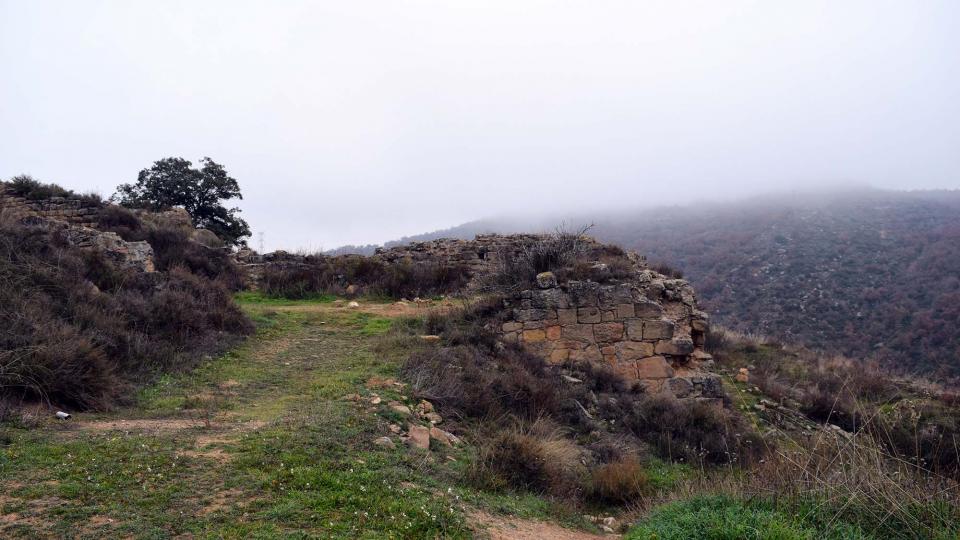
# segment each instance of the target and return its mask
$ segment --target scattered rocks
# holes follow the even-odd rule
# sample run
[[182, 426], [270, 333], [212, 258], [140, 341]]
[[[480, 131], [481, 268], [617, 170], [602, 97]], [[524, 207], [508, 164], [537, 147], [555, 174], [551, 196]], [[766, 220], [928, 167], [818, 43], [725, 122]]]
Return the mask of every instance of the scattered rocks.
[[446, 446], [452, 446], [459, 445], [462, 441], [454, 435], [435, 426], [432, 426], [429, 430], [430, 438]]

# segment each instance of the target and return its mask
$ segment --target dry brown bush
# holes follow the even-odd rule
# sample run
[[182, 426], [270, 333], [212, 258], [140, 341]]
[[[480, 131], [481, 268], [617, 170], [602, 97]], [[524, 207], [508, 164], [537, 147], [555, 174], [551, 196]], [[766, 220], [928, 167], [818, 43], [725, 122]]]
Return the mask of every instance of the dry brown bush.
[[189, 368], [202, 353], [215, 351], [233, 338], [251, 332], [252, 324], [233, 302], [231, 293], [221, 284], [196, 274], [180, 264], [169, 268], [167, 272], [141, 273], [120, 268], [110, 259], [97, 251], [81, 250], [70, 245], [60, 230], [39, 225], [6, 224], [0, 227], [0, 397], [9, 402], [43, 400], [63, 406], [103, 409], [129, 398], [129, 386], [159, 372]]

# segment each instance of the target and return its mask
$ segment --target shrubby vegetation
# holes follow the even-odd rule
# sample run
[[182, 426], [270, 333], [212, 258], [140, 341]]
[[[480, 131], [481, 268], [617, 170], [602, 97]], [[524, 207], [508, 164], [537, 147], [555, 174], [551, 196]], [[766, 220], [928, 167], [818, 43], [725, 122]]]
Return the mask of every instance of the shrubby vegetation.
[[346, 256], [330, 257], [321, 255], [307, 257], [304, 263], [290, 264], [276, 263], [267, 265], [260, 281], [260, 290], [271, 296], [299, 299], [315, 297], [330, 294], [346, 294], [348, 285], [353, 285], [365, 294], [400, 298], [431, 297], [452, 293], [462, 289], [469, 277], [466, 268], [437, 261], [429, 261], [401, 264], [387, 264], [367, 258]]
[[79, 194], [53, 183], [44, 183], [37, 180], [28, 175], [19, 175], [11, 178], [6, 184], [12, 193], [17, 196], [25, 198], [32, 201], [48, 199], [54, 197], [68, 198], [85, 200], [90, 202], [100, 204], [101, 198], [95, 194]]
[[[251, 323], [234, 303], [224, 280], [211, 279], [210, 274], [225, 274], [210, 269], [210, 262], [177, 242], [156, 242], [172, 232], [154, 231], [147, 235], [157, 251], [160, 273], [140, 273], [118, 267], [111, 259], [96, 251], [79, 249], [68, 244], [61, 230], [51, 227], [4, 223], [0, 225], [0, 405], [40, 400], [77, 408], [106, 409], [129, 398], [130, 386], [159, 372], [180, 370], [195, 366], [202, 354], [215, 351], [232, 339], [251, 332]], [[133, 220], [123, 217], [125, 227], [139, 229]]]

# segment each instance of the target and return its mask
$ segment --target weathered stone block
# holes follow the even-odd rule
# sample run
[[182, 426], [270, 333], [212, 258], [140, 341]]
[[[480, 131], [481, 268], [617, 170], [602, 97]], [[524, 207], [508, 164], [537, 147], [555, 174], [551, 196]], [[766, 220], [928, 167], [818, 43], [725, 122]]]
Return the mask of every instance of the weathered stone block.
[[543, 321], [529, 321], [522, 323], [525, 330], [530, 329], [539, 329], [544, 327], [545, 325]]
[[576, 307], [598, 306], [598, 292], [599, 284], [594, 282], [574, 281], [570, 281], [567, 286], [572, 305]]
[[552, 351], [548, 359], [550, 363], [554, 363], [555, 364], [564, 362], [568, 360], [570, 353], [570, 349], [559, 348]]
[[643, 379], [655, 379], [668, 378], [674, 376], [674, 371], [664, 358], [659, 356], [654, 356], [637, 361], [638, 378]]
[[601, 305], [613, 305], [633, 302], [633, 287], [628, 283], [620, 283], [620, 284], [601, 286], [598, 291], [598, 297]]
[[625, 321], [626, 335], [630, 340], [639, 341], [643, 340], [643, 321], [638, 319], [633, 319]]
[[569, 339], [583, 341], [594, 341], [592, 325], [586, 324], [575, 324], [571, 325], [562, 325], [562, 336]]
[[601, 322], [601, 315], [599, 309], [595, 307], [582, 307], [577, 309], [577, 318], [579, 323], [597, 323]]
[[673, 322], [666, 320], [657, 320], [655, 321], [645, 321], [643, 325], [643, 339], [650, 340], [667, 340], [673, 338], [674, 326]]
[[538, 290], [532, 291], [530, 300], [532, 308], [547, 308], [552, 309], [569, 307], [569, 300], [562, 290], [554, 288], [555, 289]]
[[653, 343], [626, 341], [615, 344], [618, 361], [633, 361], [648, 357], [653, 356], [655, 352]]
[[663, 354], [677, 356], [686, 356], [692, 353], [694, 350], [693, 342], [688, 339], [676, 339], [668, 341], [661, 341], [657, 342], [655, 350], [656, 354]]
[[625, 303], [623, 304], [618, 304], [616, 308], [616, 314], [619, 319], [626, 319], [635, 317], [635, 308], [633, 303]]
[[681, 377], [675, 377], [666, 381], [666, 387], [675, 397], [680, 398], [689, 397], [694, 391], [694, 385], [689, 379]]
[[558, 325], [551, 325], [546, 328], [546, 337], [548, 340], [555, 341], [560, 339], [562, 334], [562, 328]]
[[540, 329], [533, 329], [529, 330], [524, 330], [522, 334], [523, 341], [526, 343], [543, 342], [546, 338], [546, 334], [544, 330]]
[[593, 325], [594, 334], [595, 340], [599, 343], [608, 343], [622, 340], [624, 332], [624, 327], [622, 323], [616, 322], [606, 322]]
[[573, 361], [578, 361], [599, 362], [603, 361], [603, 357], [600, 352], [598, 346], [593, 345], [581, 350], [570, 350], [569, 359]]
[[547, 318], [547, 312], [543, 309], [515, 309], [513, 314], [516, 321], [524, 322], [528, 321], [541, 320]]
[[557, 309], [558, 322], [562, 325], [573, 324], [577, 323], [577, 309]]
[[502, 332], [514, 332], [523, 329], [523, 324], [519, 322], [511, 321], [513, 322], [507, 322], [502, 325]]
[[646, 319], [657, 319], [661, 317], [663, 313], [662, 307], [658, 304], [654, 302], [647, 301], [645, 302], [638, 302], [634, 304], [635, 314], [636, 317]]

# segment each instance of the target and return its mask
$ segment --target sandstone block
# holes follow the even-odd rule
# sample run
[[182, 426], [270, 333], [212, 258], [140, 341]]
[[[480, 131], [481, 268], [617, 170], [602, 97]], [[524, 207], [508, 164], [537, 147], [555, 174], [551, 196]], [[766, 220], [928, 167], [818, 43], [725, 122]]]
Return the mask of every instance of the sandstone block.
[[538, 329], [542, 329], [545, 325], [543, 321], [528, 321], [523, 323], [523, 330]]
[[594, 282], [574, 281], [570, 281], [567, 286], [568, 290], [573, 306], [578, 307], [598, 306], [598, 294], [599, 284]]
[[586, 324], [573, 324], [571, 325], [566, 325], [562, 326], [562, 336], [569, 339], [583, 341], [593, 341], [593, 330], [592, 325]]
[[569, 300], [562, 290], [556, 288], [531, 291], [530, 303], [532, 308], [544, 308], [548, 309], [565, 308], [569, 308]]
[[563, 348], [559, 348], [551, 351], [549, 358], [549, 362], [556, 364], [565, 362], [569, 358], [570, 354], [570, 349]]
[[671, 321], [665, 320], [657, 320], [655, 321], [645, 321], [643, 327], [643, 339], [652, 340], [668, 340], [673, 337], [674, 329], [674, 325]]
[[502, 325], [502, 332], [514, 332], [522, 329], [524, 324], [517, 322], [507, 322]]
[[665, 340], [657, 342], [655, 350], [656, 354], [663, 354], [677, 356], [686, 356], [692, 353], [694, 350], [693, 342], [688, 339], [676, 339], [667, 341]]
[[604, 310], [601, 314], [601, 322], [611, 322], [617, 320], [617, 314], [615, 310]]
[[562, 330], [561, 326], [557, 325], [551, 325], [546, 328], [546, 337], [548, 340], [555, 341], [560, 339], [562, 335]]
[[608, 343], [622, 340], [624, 331], [624, 327], [622, 323], [614, 322], [606, 322], [604, 323], [600, 323], [593, 326], [595, 340], [599, 343]]
[[599, 350], [596, 346], [591, 346], [581, 350], [572, 350], [569, 355], [569, 359], [575, 361], [600, 362], [604, 360]]
[[561, 325], [573, 324], [577, 323], [577, 309], [558, 309], [557, 314], [558, 320]]
[[516, 321], [522, 322], [540, 320], [547, 318], [547, 312], [543, 309], [515, 309], [513, 314]]
[[706, 320], [700, 319], [693, 319], [691, 322], [691, 326], [693, 330], [700, 332], [707, 332], [709, 328], [709, 324]]
[[637, 366], [638, 378], [643, 379], [659, 379], [672, 377], [675, 372], [662, 356], [654, 356], [637, 361]]
[[528, 330], [524, 330], [522, 334], [522, 338], [523, 342], [528, 343], [541, 342], [546, 339], [546, 332], [542, 329], [532, 329]]
[[662, 307], [654, 302], [647, 301], [643, 302], [638, 302], [634, 304], [635, 312], [635, 316], [639, 318], [650, 319], [657, 319], [661, 317], [663, 313]]
[[600, 304], [605, 305], [613, 305], [633, 302], [633, 287], [627, 283], [620, 284], [601, 286], [598, 291], [598, 296]]
[[616, 310], [617, 317], [620, 319], [634, 318], [635, 314], [635, 308], [634, 304], [630, 303], [626, 303], [622, 304], [618, 304]]
[[577, 309], [577, 318], [579, 323], [597, 323], [601, 322], [601, 315], [599, 309], [595, 307], [583, 307]]
[[625, 322], [626, 333], [628, 338], [635, 341], [641, 341], [643, 338], [643, 329], [644, 321], [637, 319], [633, 319]]
[[645, 342], [625, 341], [616, 344], [617, 357], [619, 361], [633, 361], [642, 359], [647, 357], [654, 356], [654, 344]]

